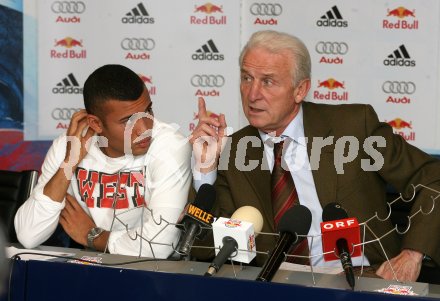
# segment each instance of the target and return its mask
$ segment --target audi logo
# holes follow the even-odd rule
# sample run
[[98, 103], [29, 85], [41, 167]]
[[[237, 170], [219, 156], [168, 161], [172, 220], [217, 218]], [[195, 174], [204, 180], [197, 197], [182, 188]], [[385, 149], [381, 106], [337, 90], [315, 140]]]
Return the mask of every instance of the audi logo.
[[384, 92], [390, 94], [406, 94], [410, 95], [416, 92], [416, 86], [413, 82], [393, 81], [385, 81], [382, 86], [383, 93]]
[[81, 110], [80, 108], [56, 108], [52, 111], [51, 115], [54, 120], [70, 120], [74, 113]]
[[86, 7], [84, 2], [80, 1], [56, 1], [52, 3], [51, 8], [52, 12], [56, 13], [73, 14], [81, 14], [85, 11]]
[[142, 50], [149, 51], [155, 48], [155, 42], [153, 39], [149, 38], [125, 38], [121, 41], [121, 45], [122, 49], [127, 50]]
[[267, 16], [277, 16], [281, 15], [282, 11], [282, 7], [280, 4], [274, 3], [253, 3], [250, 8], [250, 12], [252, 15]]
[[316, 52], [320, 54], [335, 55], [345, 55], [348, 51], [349, 48], [346, 42], [327, 42], [321, 41], [316, 44], [315, 48]]
[[225, 81], [224, 77], [221, 75], [194, 75], [191, 79], [191, 85], [195, 87], [221, 87], [224, 85]]

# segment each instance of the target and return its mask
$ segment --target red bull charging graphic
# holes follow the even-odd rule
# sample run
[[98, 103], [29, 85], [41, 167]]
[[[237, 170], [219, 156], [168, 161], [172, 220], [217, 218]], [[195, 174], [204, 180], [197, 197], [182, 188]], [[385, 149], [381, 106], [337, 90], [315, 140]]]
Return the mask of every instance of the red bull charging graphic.
[[317, 89], [313, 93], [313, 97], [315, 100], [332, 101], [348, 101], [349, 94], [346, 90], [345, 83], [344, 81], [339, 81], [333, 78], [329, 78], [323, 81], [318, 81]]
[[[189, 125], [189, 131], [192, 132], [195, 128], [199, 118], [198, 113], [194, 113], [193, 118], [193, 122], [190, 122]], [[216, 113], [209, 111], [207, 111], [207, 115], [208, 117], [212, 117], [218, 119], [220, 115]]]
[[402, 6], [400, 6], [394, 9], [387, 10], [386, 19], [382, 20], [382, 25], [383, 29], [411, 30], [419, 30], [419, 22], [416, 18], [416, 14], [415, 9], [408, 9]]
[[[50, 58], [55, 59], [87, 59], [87, 52], [84, 48], [82, 40], [77, 39], [70, 37], [66, 37], [61, 39], [55, 39], [54, 48], [50, 50]], [[63, 48], [66, 50], [59, 50]]]
[[197, 25], [227, 25], [227, 17], [224, 13], [223, 5], [217, 5], [209, 2], [202, 5], [195, 5], [193, 13], [190, 17], [190, 24]]
[[400, 118], [396, 118], [387, 122], [393, 129], [395, 133], [401, 135], [405, 140], [410, 141], [415, 141], [415, 133], [413, 130], [413, 126], [411, 121], [409, 122], [404, 120]]
[[138, 75], [144, 83], [147, 88], [148, 92], [149, 92], [150, 96], [153, 96], [157, 94], [157, 88], [153, 83], [152, 76], [148, 76], [143, 74], [138, 74]]

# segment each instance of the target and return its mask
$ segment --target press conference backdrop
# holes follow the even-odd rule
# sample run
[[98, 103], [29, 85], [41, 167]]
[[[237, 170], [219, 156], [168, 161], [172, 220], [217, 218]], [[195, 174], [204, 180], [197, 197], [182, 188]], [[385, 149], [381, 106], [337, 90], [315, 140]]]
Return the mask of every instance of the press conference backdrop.
[[294, 34], [301, 38], [309, 48], [312, 59], [312, 84], [308, 101], [330, 104], [365, 103], [373, 105], [382, 121], [386, 121], [409, 142], [433, 154], [440, 154], [439, 91], [439, 28], [440, 4], [438, 0], [413, 1], [359, 0], [279, 0], [275, 1], [235, 0], [195, 0], [187, 1], [141, 0], [119, 1], [97, 0], [65, 1], [43, 0], [23, 0], [24, 21], [25, 119], [24, 133], [27, 140], [51, 140], [67, 128], [70, 117], [75, 110], [82, 108], [82, 87], [87, 76], [98, 66], [108, 63], [119, 63], [130, 67], [142, 77], [151, 95], [156, 115], [164, 121], [176, 124], [184, 134], [189, 134], [196, 124], [198, 96], [204, 96], [211, 115], [225, 113], [228, 124], [235, 131], [248, 123], [241, 113], [238, 58], [240, 50], [253, 32], [264, 29], [272, 29]]

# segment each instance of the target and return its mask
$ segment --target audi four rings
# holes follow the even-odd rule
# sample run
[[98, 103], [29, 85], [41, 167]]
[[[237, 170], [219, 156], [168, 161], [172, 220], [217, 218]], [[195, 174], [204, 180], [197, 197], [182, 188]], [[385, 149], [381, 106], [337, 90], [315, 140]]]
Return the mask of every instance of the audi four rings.
[[52, 3], [51, 8], [52, 12], [56, 13], [75, 14], [80, 14], [84, 12], [86, 8], [85, 3], [81, 1], [56, 1]]
[[337, 42], [321, 41], [316, 44], [315, 48], [316, 52], [320, 54], [345, 55], [348, 51], [349, 48], [346, 42]]
[[121, 45], [122, 49], [127, 50], [141, 50], [148, 51], [154, 49], [155, 45], [155, 41], [153, 39], [149, 38], [125, 38], [121, 41]]
[[391, 94], [408, 94], [410, 95], [416, 92], [416, 84], [410, 81], [407, 82], [403, 81], [385, 81], [382, 86], [382, 88], [383, 92]]
[[225, 81], [224, 77], [221, 75], [209, 75], [203, 74], [205, 75], [194, 75], [191, 79], [191, 85], [195, 87], [221, 87], [224, 85]]
[[76, 112], [82, 110], [79, 108], [56, 108], [52, 111], [51, 115], [54, 120], [70, 120], [73, 114]]
[[250, 8], [250, 12], [252, 15], [267, 16], [277, 16], [281, 15], [282, 11], [283, 10], [281, 5], [277, 3], [253, 3]]

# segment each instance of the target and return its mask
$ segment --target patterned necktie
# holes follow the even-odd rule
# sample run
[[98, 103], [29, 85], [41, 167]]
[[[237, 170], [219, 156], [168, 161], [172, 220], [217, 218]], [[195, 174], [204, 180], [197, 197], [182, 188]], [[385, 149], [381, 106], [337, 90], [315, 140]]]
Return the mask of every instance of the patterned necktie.
[[274, 217], [275, 226], [277, 227], [280, 219], [289, 208], [294, 205], [295, 202], [297, 202], [297, 194], [295, 186], [293, 180], [289, 171], [282, 168], [282, 154], [284, 143], [284, 141], [274, 144], [274, 165], [271, 178], [272, 192], [272, 202]]
[[[298, 197], [295, 185], [292, 178], [290, 171], [282, 168], [282, 156], [284, 144], [284, 140], [274, 144], [274, 165], [271, 178], [272, 196], [272, 202], [275, 226], [277, 228], [280, 219], [289, 208], [298, 203]], [[289, 251], [289, 254], [294, 255], [301, 255], [305, 256], [309, 254], [307, 239], [304, 239], [301, 243], [297, 245]], [[310, 262], [308, 258], [294, 257], [288, 257], [286, 261], [301, 264], [309, 264]]]

